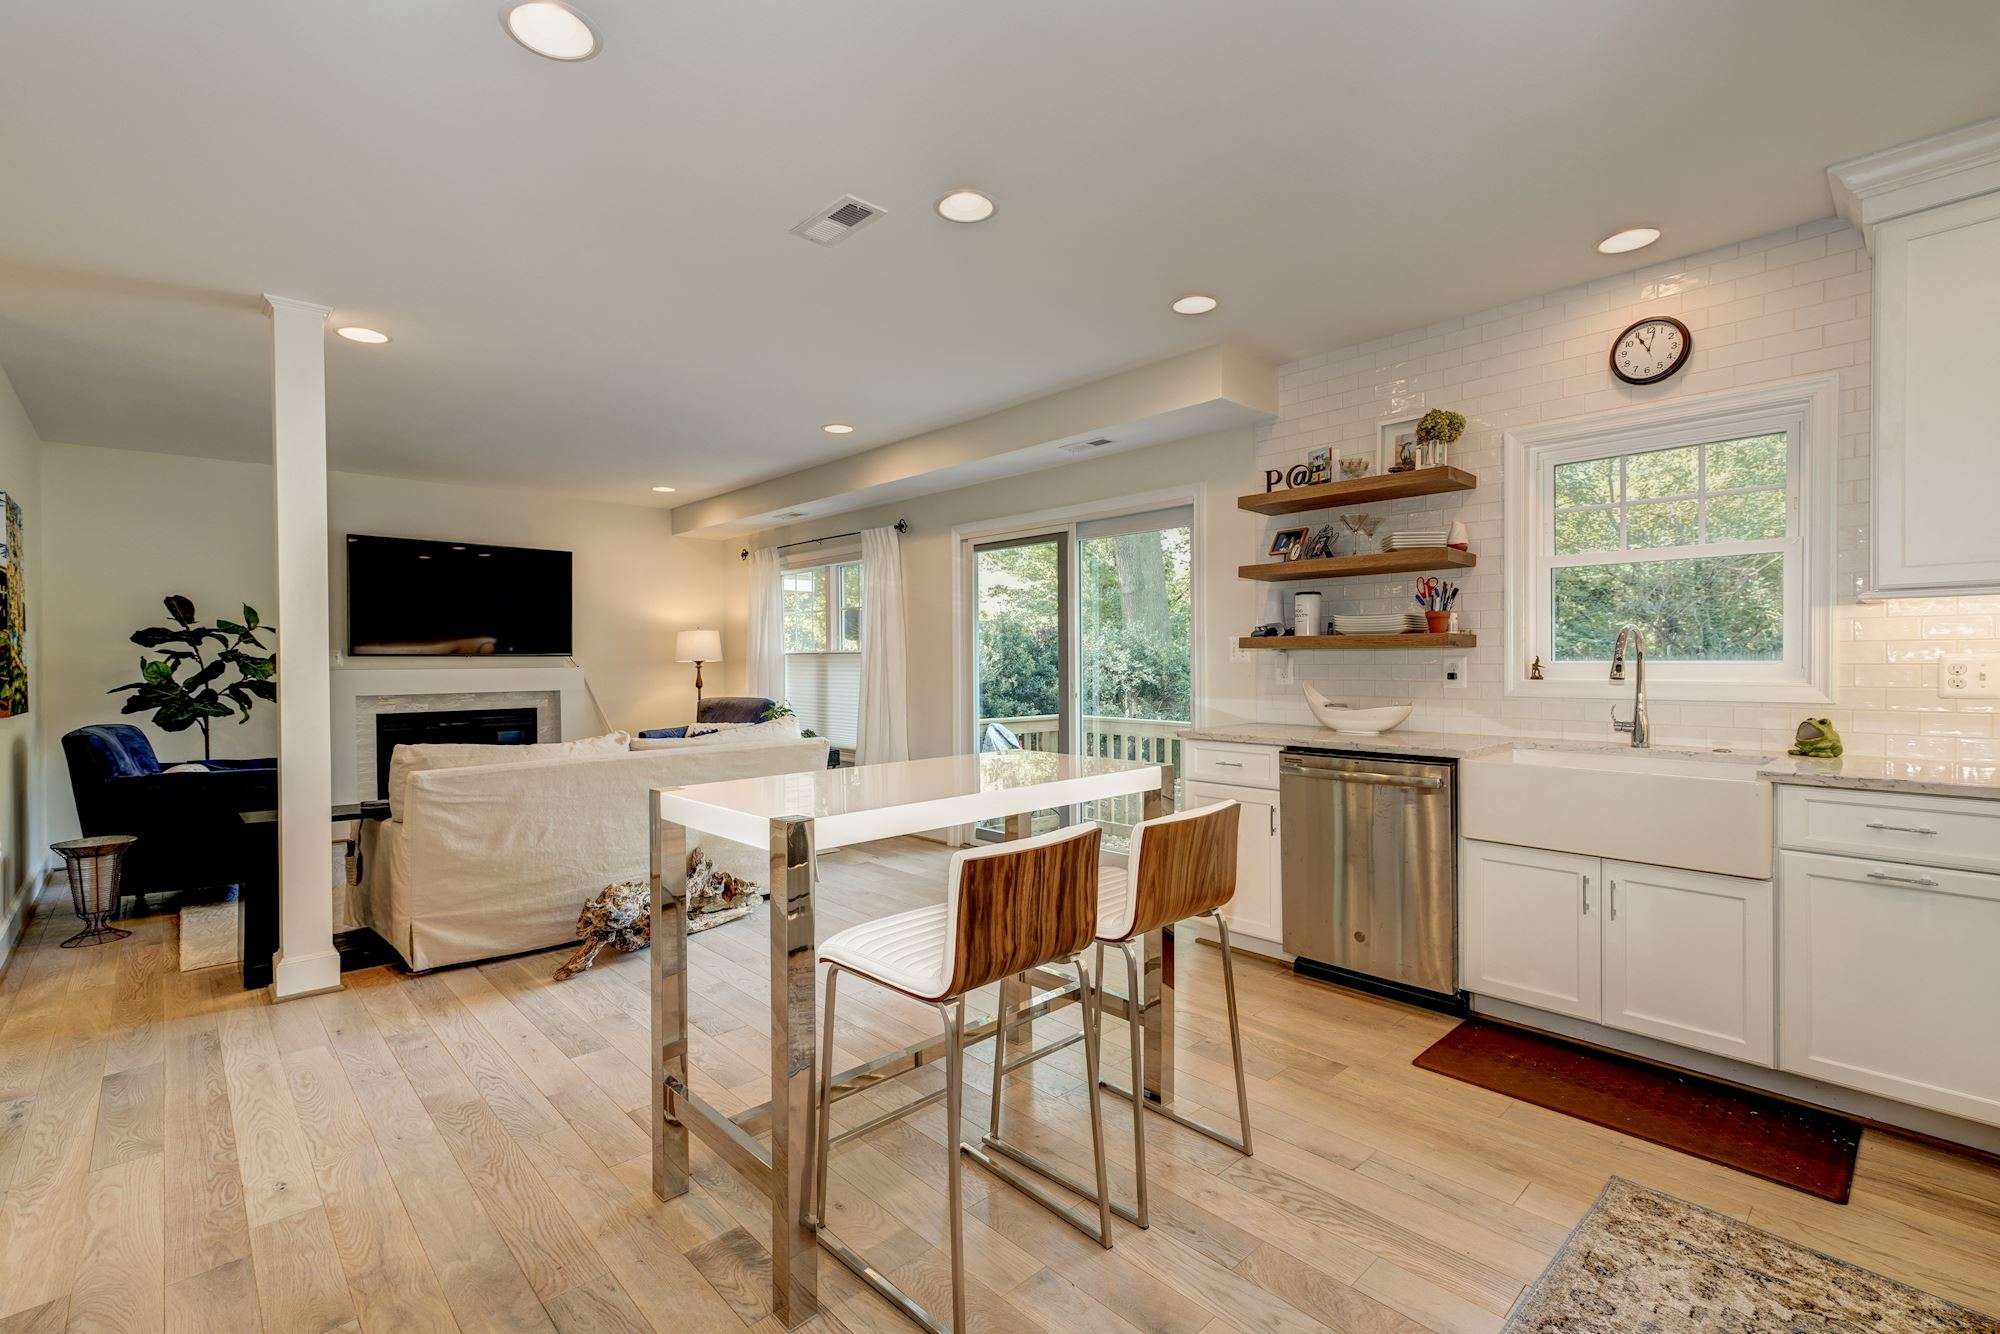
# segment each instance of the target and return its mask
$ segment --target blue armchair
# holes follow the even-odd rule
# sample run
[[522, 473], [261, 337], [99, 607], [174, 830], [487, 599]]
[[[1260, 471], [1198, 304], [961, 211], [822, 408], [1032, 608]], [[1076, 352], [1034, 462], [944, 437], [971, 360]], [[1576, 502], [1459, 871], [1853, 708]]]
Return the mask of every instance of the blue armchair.
[[90, 725], [67, 733], [62, 740], [83, 835], [132, 834], [139, 839], [125, 860], [123, 890], [134, 895], [205, 889], [240, 883], [245, 877], [247, 847], [238, 813], [277, 807], [276, 759], [204, 761], [208, 772], [166, 773], [142, 730], [129, 724]]

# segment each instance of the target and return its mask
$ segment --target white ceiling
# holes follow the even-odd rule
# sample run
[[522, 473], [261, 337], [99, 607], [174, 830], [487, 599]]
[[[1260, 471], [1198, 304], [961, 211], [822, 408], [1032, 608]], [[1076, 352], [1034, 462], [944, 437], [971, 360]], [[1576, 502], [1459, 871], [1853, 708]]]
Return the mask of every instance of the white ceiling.
[[[1826, 164], [2000, 112], [2000, 5], [1990, 0], [1506, 0], [1411, 4], [1404, 0], [816, 0], [586, 0], [605, 50], [581, 65], [539, 60], [504, 36], [494, 0], [417, 4], [404, 0], [8, 0], [0, 20], [0, 358], [43, 439], [248, 459], [268, 452], [268, 354], [260, 291], [311, 299], [395, 336], [387, 348], [329, 341], [331, 453], [341, 469], [534, 487], [665, 506], [787, 472], [1229, 337], [1284, 359], [1631, 267], [1591, 248], [1614, 228], [1648, 222], [1666, 234], [1640, 261], [1694, 251], [1829, 213]], [[787, 235], [790, 225], [849, 190], [889, 214], [831, 251]], [[929, 204], [962, 182], [994, 194], [998, 217], [976, 228], [940, 222]], [[1222, 309], [1195, 321], [1166, 311], [1187, 290], [1217, 293]], [[859, 428], [836, 441], [817, 428], [835, 419]]]

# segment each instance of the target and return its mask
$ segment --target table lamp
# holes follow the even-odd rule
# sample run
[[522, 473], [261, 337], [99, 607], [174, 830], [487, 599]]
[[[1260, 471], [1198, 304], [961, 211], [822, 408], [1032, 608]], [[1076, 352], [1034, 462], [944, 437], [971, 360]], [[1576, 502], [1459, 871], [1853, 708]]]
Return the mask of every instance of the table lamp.
[[695, 685], [697, 696], [697, 719], [699, 714], [703, 684], [702, 667], [705, 662], [720, 662], [722, 658], [720, 635], [718, 630], [697, 629], [678, 631], [676, 643], [676, 661], [684, 663], [693, 663], [695, 667]]

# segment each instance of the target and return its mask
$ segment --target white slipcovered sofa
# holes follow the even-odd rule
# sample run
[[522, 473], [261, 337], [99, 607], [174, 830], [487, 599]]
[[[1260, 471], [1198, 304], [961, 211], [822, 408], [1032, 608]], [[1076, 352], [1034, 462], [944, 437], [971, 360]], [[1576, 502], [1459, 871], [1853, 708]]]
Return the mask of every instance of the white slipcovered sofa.
[[[390, 775], [391, 820], [368, 822], [362, 829], [363, 877], [350, 898], [356, 917], [396, 949], [412, 969], [421, 970], [560, 946], [576, 939], [576, 917], [585, 900], [610, 884], [648, 876], [647, 791], [656, 786], [685, 786], [742, 777], [814, 772], [826, 765], [827, 741], [799, 737], [796, 720], [788, 719], [680, 740], [630, 742], [623, 733], [553, 746], [399, 746]], [[765, 886], [766, 853], [724, 843], [708, 849], [717, 866]]]

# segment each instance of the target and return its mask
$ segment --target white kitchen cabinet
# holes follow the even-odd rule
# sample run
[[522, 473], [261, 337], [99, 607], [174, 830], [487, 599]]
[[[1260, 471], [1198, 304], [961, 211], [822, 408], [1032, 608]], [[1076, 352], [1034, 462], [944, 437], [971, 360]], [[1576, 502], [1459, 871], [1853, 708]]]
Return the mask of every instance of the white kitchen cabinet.
[[1873, 516], [1873, 591], [1886, 594], [1949, 594], [2000, 589], [2000, 526], [1992, 522], [1992, 497], [2000, 488], [2000, 376], [1993, 374], [1993, 349], [2000, 344], [2000, 193], [1989, 193], [1882, 221], [1872, 236], [1875, 264]]
[[1982, 1122], [2000, 1125], [2000, 912], [2000, 875], [1785, 850], [1780, 855], [1780, 1069]]
[[1600, 1014], [1601, 953], [1599, 923], [1602, 895], [1600, 862], [1592, 857], [1467, 840], [1462, 861], [1463, 896], [1461, 928], [1467, 991], [1594, 1021]]
[[1226, 800], [1239, 802], [1239, 826], [1236, 893], [1224, 913], [1233, 935], [1247, 936], [1272, 945], [1282, 940], [1281, 873], [1277, 791], [1190, 781], [1183, 786], [1188, 809]]
[[1771, 882], [1606, 860], [1603, 864], [1603, 917], [1602, 1024], [1768, 1067], [1774, 1063], [1774, 896]]

